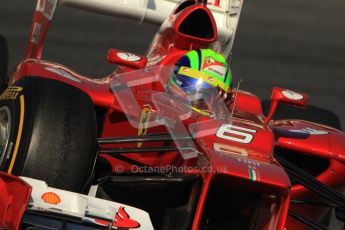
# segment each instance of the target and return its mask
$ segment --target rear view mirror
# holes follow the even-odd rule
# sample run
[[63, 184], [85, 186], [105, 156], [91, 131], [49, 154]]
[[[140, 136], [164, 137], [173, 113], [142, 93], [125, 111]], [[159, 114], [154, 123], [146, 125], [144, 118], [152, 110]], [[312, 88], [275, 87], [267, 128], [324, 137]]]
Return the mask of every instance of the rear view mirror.
[[109, 63], [117, 64], [136, 69], [140, 69], [145, 68], [145, 67], [147, 63], [147, 59], [146, 57], [127, 52], [122, 51], [110, 48], [108, 51], [107, 55], [107, 59]]
[[271, 120], [274, 114], [278, 104], [278, 102], [301, 107], [306, 107], [308, 102], [308, 94], [304, 93], [301, 93], [286, 89], [279, 88], [277, 87], [273, 87], [272, 90], [271, 99], [271, 103], [269, 113], [264, 121], [266, 125], [270, 120]]

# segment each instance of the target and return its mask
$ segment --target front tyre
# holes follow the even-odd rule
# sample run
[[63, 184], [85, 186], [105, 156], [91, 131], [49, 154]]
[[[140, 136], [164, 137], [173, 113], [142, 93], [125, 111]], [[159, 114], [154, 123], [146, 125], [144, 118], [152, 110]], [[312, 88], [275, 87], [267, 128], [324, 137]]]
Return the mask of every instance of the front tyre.
[[76, 88], [58, 81], [35, 77], [28, 77], [20, 80], [15, 85], [6, 89], [0, 96], [0, 169], [9, 173], [38, 179], [46, 181], [49, 186], [81, 193], [90, 178], [96, 157], [96, 117], [94, 107], [88, 95]]

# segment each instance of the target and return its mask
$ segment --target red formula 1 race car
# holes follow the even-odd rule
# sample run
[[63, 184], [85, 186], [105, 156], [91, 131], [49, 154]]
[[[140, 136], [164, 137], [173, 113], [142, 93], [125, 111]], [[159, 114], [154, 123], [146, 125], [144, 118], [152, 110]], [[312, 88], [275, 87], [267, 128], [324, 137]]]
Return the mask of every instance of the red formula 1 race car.
[[[344, 220], [345, 197], [340, 193], [345, 183], [345, 134], [336, 128], [299, 119], [271, 119], [280, 115], [288, 116], [291, 111], [280, 104], [303, 107], [307, 105], [307, 94], [280, 88], [273, 88], [268, 112], [264, 114], [261, 100], [252, 94], [230, 86], [231, 75], [225, 60], [230, 54], [243, 0], [186, 1], [164, 0], [148, 1], [72, 0], [38, 0], [25, 59], [18, 64], [8, 81], [2, 76], [2, 93], [0, 97], [0, 177], [0, 229], [194, 229], [206, 230], [213, 229], [326, 229], [333, 207], [339, 220]], [[112, 49], [108, 51], [108, 61], [119, 65], [111, 75], [98, 80], [80, 75], [65, 66], [40, 59], [44, 41], [56, 7], [64, 5], [105, 14], [133, 18], [143, 21], [162, 24], [145, 56]], [[5, 40], [1, 38], [1, 54], [6, 54]], [[6, 69], [5, 58], [0, 67]]]

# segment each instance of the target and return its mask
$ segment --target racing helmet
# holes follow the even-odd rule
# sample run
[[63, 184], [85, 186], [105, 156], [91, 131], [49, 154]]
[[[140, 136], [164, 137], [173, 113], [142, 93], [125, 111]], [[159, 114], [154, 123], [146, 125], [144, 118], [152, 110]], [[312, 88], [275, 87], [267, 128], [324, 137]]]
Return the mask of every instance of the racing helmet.
[[189, 105], [195, 110], [200, 111], [205, 110], [209, 110], [210, 97], [216, 93], [217, 95], [220, 90], [227, 98], [231, 98], [231, 92], [232, 76], [226, 60], [222, 55], [210, 49], [201, 49], [197, 50], [193, 50], [188, 52], [177, 61], [174, 67], [166, 86], [168, 92], [180, 98], [184, 101], [188, 100]]

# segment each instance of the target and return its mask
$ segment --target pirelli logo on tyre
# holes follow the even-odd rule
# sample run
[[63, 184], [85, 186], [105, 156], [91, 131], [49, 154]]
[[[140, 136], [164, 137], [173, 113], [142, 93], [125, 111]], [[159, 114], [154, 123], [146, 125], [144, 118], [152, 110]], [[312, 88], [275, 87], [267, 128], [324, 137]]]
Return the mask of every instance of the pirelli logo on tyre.
[[12, 87], [8, 87], [0, 96], [0, 100], [15, 100], [19, 94], [23, 89], [22, 87], [14, 86], [10, 86]]

